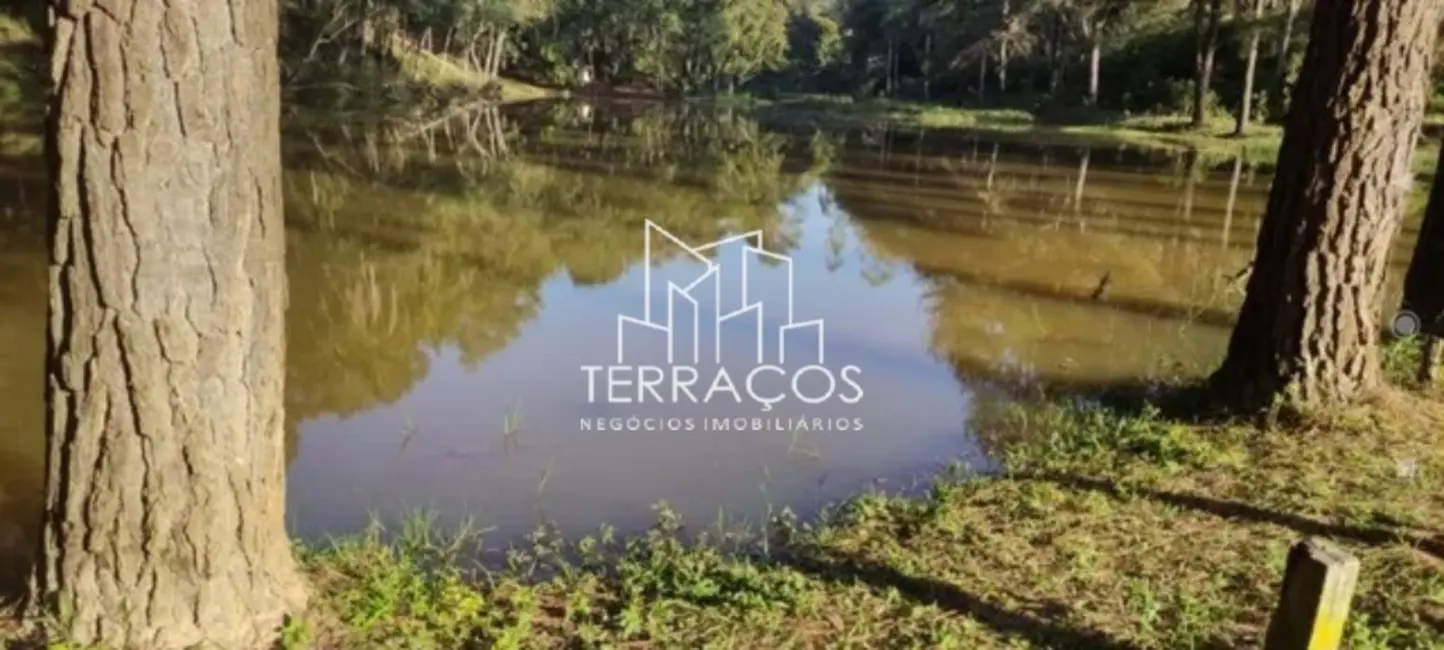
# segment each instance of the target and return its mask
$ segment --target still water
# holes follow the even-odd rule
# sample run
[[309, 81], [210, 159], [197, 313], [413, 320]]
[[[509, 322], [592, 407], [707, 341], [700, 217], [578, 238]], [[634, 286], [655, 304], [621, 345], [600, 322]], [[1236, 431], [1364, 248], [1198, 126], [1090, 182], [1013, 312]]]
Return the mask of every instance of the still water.
[[[976, 436], [1012, 388], [1036, 384], [1086, 390], [1204, 372], [1220, 358], [1241, 285], [1231, 279], [1248, 261], [1269, 177], [1244, 161], [1015, 140], [958, 132], [763, 125], [738, 116], [666, 108], [540, 104], [414, 125], [370, 125], [338, 120], [290, 129], [286, 154], [290, 283], [288, 391], [289, 513], [294, 534], [311, 539], [430, 508], [445, 525], [470, 516], [501, 544], [549, 520], [574, 535], [607, 523], [631, 531], [655, 521], [651, 505], [664, 499], [692, 522], [759, 520], [785, 506], [803, 513], [872, 485], [898, 486], [956, 459], [981, 470], [988, 464]], [[41, 177], [13, 172], [6, 177], [0, 225], [0, 548], [25, 548], [40, 493], [42, 435], [41, 374], [45, 296]], [[1397, 249], [1406, 261], [1411, 230]]]

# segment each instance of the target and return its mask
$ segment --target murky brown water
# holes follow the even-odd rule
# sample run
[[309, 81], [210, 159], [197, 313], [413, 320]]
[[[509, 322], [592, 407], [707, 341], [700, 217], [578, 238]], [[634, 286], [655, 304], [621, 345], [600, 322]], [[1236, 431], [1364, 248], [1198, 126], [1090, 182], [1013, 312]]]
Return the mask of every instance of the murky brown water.
[[[980, 468], [986, 463], [972, 436], [977, 401], [999, 399], [998, 386], [1034, 381], [1083, 390], [1205, 371], [1219, 359], [1239, 293], [1229, 280], [1248, 260], [1269, 177], [1241, 161], [1205, 161], [1105, 147], [1085, 149], [940, 132], [770, 130], [744, 119], [660, 111], [589, 110], [571, 106], [410, 127], [390, 142], [366, 127], [297, 129], [289, 140], [286, 200], [291, 227], [288, 400], [291, 528], [304, 537], [359, 530], [373, 514], [392, 521], [422, 507], [436, 510], [444, 524], [468, 515], [508, 539], [548, 518], [572, 534], [607, 523], [631, 530], [653, 522], [650, 505], [664, 498], [692, 521], [758, 519], [785, 505], [804, 512], [885, 478], [893, 484], [958, 458]], [[0, 251], [0, 547], [22, 547], [41, 492], [41, 370], [45, 289], [39, 177], [6, 165]], [[673, 292], [671, 331], [618, 321], [626, 316], [666, 324], [669, 282], [683, 288], [705, 272], [709, 259], [719, 270], [686, 296]], [[735, 241], [694, 255], [662, 232], [694, 246], [754, 231], [773, 261]], [[649, 219], [654, 265], [644, 264]], [[717, 324], [717, 314], [762, 304]], [[724, 371], [734, 390], [711, 390]]]

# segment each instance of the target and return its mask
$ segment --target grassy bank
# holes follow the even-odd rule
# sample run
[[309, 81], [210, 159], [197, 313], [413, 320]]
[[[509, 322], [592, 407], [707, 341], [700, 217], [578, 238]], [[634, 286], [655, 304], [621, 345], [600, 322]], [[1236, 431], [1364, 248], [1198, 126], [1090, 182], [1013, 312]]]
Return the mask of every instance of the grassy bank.
[[[1305, 535], [1325, 536], [1354, 551], [1364, 567], [1346, 637], [1352, 650], [1444, 648], [1444, 500], [1443, 402], [1438, 395], [1391, 390], [1374, 402], [1327, 419], [1261, 428], [1241, 422], [1202, 422], [1172, 417], [1148, 402], [1043, 401], [982, 416], [1007, 470], [993, 477], [943, 476], [920, 499], [864, 493], [811, 526], [781, 515], [763, 544], [710, 537], [680, 542], [681, 522], [664, 508], [653, 532], [620, 542], [606, 533], [568, 543], [540, 534], [530, 547], [512, 549], [505, 571], [467, 571], [459, 561], [468, 537], [440, 537], [420, 519], [389, 544], [375, 532], [300, 552], [315, 584], [315, 610], [286, 628], [283, 648], [599, 648], [685, 647], [742, 648], [840, 647], [995, 648], [1256, 648], [1276, 598], [1288, 545]], [[1408, 349], [1395, 347], [1390, 362], [1406, 366]]]
[[368, 535], [304, 553], [318, 589], [317, 614], [288, 630], [294, 647], [522, 648], [613, 647], [1256, 648], [1275, 599], [1288, 546], [1305, 534], [1329, 537], [1356, 552], [1364, 567], [1347, 638], [1354, 650], [1444, 648], [1444, 541], [1444, 449], [1436, 438], [1444, 428], [1444, 401], [1395, 389], [1373, 403], [1330, 418], [1265, 429], [1239, 422], [1201, 422], [1170, 417], [1154, 405], [1046, 401], [985, 416], [1008, 471], [994, 477], [940, 476], [924, 498], [863, 494], [812, 526], [779, 517], [764, 545], [749, 543], [745, 554], [715, 537], [679, 542], [680, 522], [664, 509], [652, 533], [620, 543], [604, 534], [567, 544], [540, 535], [532, 547], [512, 550], [508, 571], [470, 574], [455, 564], [457, 545], [438, 539], [423, 525], [412, 528], [394, 545]]
[[[1278, 125], [1252, 124], [1245, 137], [1233, 137], [1234, 119], [1226, 115], [1213, 115], [1202, 128], [1193, 128], [1188, 117], [1169, 115], [1125, 115], [1083, 110], [1036, 114], [1024, 110], [971, 108], [929, 103], [877, 99], [857, 100], [846, 96], [796, 95], [771, 98], [745, 96], [710, 98], [701, 101], [751, 110], [766, 117], [836, 124], [873, 124], [886, 123], [929, 128], [963, 128], [983, 131], [1047, 137], [1050, 141], [1075, 140], [1081, 144], [1124, 143], [1165, 149], [1192, 149], [1208, 157], [1229, 158], [1240, 155], [1250, 161], [1270, 163], [1276, 159], [1283, 131]], [[1416, 159], [1416, 168], [1422, 173], [1432, 173], [1438, 153], [1437, 144], [1430, 142], [1423, 145]]]

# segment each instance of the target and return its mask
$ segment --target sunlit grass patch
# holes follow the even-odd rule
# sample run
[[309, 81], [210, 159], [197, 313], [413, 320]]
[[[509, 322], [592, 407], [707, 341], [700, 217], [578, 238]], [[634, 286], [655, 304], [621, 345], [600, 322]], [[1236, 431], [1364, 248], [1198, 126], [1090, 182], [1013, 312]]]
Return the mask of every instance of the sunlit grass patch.
[[[1333, 538], [1360, 556], [1364, 569], [1348, 634], [1353, 648], [1443, 648], [1444, 579], [1433, 534], [1444, 526], [1444, 509], [1435, 497], [1444, 483], [1444, 453], [1434, 441], [1444, 408], [1413, 395], [1390, 392], [1374, 404], [1284, 430], [1264, 431], [1241, 422], [1199, 422], [1170, 416], [1171, 410], [1110, 400], [1051, 401], [1004, 413], [993, 422], [1005, 439], [1003, 473], [994, 477], [947, 472], [920, 498], [868, 492], [830, 510], [816, 523], [801, 523], [784, 511], [760, 538], [691, 533], [670, 509], [660, 505], [658, 524], [646, 534], [620, 540], [609, 531], [568, 543], [545, 530], [509, 552], [506, 569], [468, 576], [449, 565], [450, 547], [414, 532], [388, 547], [374, 534], [307, 557], [326, 601], [365, 648], [384, 643], [428, 647], [439, 639], [500, 648], [581, 647], [860, 647], [1001, 648], [1034, 647], [1149, 648], [1256, 647], [1275, 601], [1288, 545], [1307, 534]], [[1406, 457], [1418, 471], [1401, 472]]]

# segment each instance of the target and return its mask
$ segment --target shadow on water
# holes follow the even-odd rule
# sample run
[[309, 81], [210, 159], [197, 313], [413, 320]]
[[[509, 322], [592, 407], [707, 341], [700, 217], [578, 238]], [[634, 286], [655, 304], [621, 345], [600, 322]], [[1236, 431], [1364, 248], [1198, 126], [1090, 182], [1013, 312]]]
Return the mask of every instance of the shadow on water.
[[0, 447], [0, 601], [16, 594], [24, 579], [28, 560], [37, 543], [36, 527], [42, 507], [43, 459], [44, 454], [42, 373], [45, 318], [45, 264], [42, 201], [46, 187], [34, 156], [0, 157], [0, 335], [7, 344], [0, 346]]
[[[1118, 148], [1053, 147], [951, 132], [783, 127], [704, 111], [601, 107], [572, 103], [464, 113], [419, 123], [330, 123], [288, 130], [284, 190], [290, 233], [287, 392], [291, 529], [304, 539], [359, 530], [373, 511], [392, 521], [414, 508], [435, 507], [449, 521], [475, 513], [505, 541], [531, 529], [542, 511], [570, 533], [610, 522], [626, 532], [652, 524], [651, 503], [667, 498], [690, 520], [706, 520], [720, 510], [754, 516], [785, 505], [801, 513], [875, 483], [934, 470], [953, 457], [987, 463], [964, 423], [994, 386], [1036, 385], [1077, 392], [1146, 384], [1150, 378], [1204, 373], [1221, 353], [1240, 293], [1232, 277], [1246, 262], [1268, 180], [1241, 164], [1216, 167]], [[608, 359], [617, 341], [615, 319], [641, 302], [642, 225], [650, 220], [689, 243], [759, 229], [769, 250], [791, 255], [799, 309], [827, 321], [828, 358], [855, 361], [872, 383], [854, 415], [868, 419], [868, 432], [758, 433], [579, 432], [578, 419], [617, 416], [618, 410], [586, 402], [578, 364]], [[0, 399], [9, 401], [0, 441], [0, 553], [17, 558], [34, 545], [28, 523], [39, 506], [45, 258], [36, 202], [43, 179], [18, 172], [4, 177], [6, 220], [0, 232], [0, 334], [20, 343], [0, 351]], [[988, 604], [919, 580], [859, 570], [855, 576], [977, 611]], [[654, 251], [654, 267], [671, 273], [687, 270], [681, 250]], [[1047, 615], [994, 612], [998, 625], [1021, 631]]]

